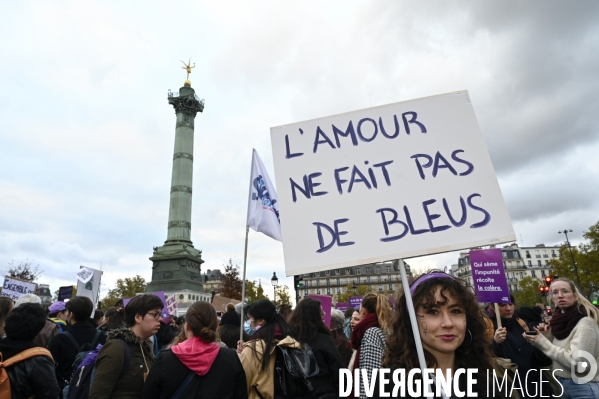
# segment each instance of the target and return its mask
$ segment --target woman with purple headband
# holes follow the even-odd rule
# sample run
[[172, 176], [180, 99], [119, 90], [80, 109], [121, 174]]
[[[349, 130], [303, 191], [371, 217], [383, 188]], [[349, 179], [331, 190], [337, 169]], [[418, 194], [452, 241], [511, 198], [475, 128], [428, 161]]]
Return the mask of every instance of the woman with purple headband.
[[[467, 392], [468, 388], [477, 393], [479, 398], [493, 397], [502, 398], [497, 394], [487, 394], [487, 370], [492, 370], [490, 359], [492, 355], [484, 337], [485, 324], [473, 293], [463, 280], [456, 279], [446, 273], [434, 271], [423, 275], [413, 282], [410, 288], [415, 309], [420, 338], [421, 338], [427, 368], [442, 369], [444, 373], [449, 369], [452, 381], [457, 369], [478, 369], [476, 376], [476, 383], [470, 386], [465, 373], [458, 376], [457, 384], [462, 392]], [[397, 309], [387, 341], [387, 348], [382, 368], [405, 369], [406, 377], [411, 369], [420, 369], [414, 336], [405, 296], [402, 292], [397, 302]], [[442, 398], [457, 397], [452, 390], [451, 396], [442, 391]]]

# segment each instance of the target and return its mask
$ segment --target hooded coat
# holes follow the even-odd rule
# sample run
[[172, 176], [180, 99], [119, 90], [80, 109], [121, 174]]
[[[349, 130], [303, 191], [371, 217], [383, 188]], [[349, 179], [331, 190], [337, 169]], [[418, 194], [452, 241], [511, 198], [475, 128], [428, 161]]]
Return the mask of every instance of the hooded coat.
[[[107, 341], [98, 355], [95, 366], [96, 372], [92, 382], [90, 394], [90, 399], [138, 399], [144, 386], [144, 373], [148, 372], [154, 363], [153, 344], [151, 340], [147, 339], [142, 343], [132, 330], [126, 328], [107, 331]], [[130, 350], [130, 361], [128, 369], [120, 376], [125, 364], [125, 350], [123, 344], [119, 339], [123, 340], [128, 346]]]
[[180, 399], [204, 398], [247, 399], [247, 392], [245, 374], [238, 355], [235, 350], [221, 347], [218, 343], [206, 343], [197, 337], [193, 337], [169, 349], [162, 350], [147, 379], [142, 392], [141, 398], [146, 399], [171, 398], [191, 373], [195, 374], [188, 386], [181, 395]]

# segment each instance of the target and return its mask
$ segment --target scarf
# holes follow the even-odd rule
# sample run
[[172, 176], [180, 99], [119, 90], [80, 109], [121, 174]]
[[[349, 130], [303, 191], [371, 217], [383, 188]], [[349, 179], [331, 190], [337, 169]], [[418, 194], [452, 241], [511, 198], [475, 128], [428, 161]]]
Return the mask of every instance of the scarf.
[[380, 327], [376, 313], [367, 313], [363, 318], [354, 328], [352, 332], [351, 339], [351, 344], [354, 349], [356, 349], [356, 354], [354, 364], [354, 370], [359, 368], [359, 363], [360, 349], [363, 337], [366, 331], [367, 330], [372, 327]]
[[567, 338], [578, 322], [581, 319], [587, 316], [586, 310], [578, 305], [575, 305], [566, 309], [560, 309], [564, 312], [557, 311], [550, 322], [551, 331], [555, 338], [561, 340]]

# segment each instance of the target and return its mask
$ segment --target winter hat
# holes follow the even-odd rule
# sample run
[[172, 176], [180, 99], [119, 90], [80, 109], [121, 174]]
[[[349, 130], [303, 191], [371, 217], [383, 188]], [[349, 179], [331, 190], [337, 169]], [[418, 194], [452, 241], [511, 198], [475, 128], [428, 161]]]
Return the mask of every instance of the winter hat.
[[53, 303], [48, 309], [48, 313], [51, 314], [53, 314], [61, 312], [65, 310], [66, 310], [66, 305], [64, 302], [60, 301]]
[[17, 307], [21, 305], [21, 304], [28, 303], [41, 304], [41, 298], [38, 296], [34, 294], [22, 294], [17, 300], [15, 304], [15, 307]]
[[234, 310], [232, 311], [228, 311], [223, 314], [220, 321], [220, 325], [229, 325], [240, 326], [240, 317]]

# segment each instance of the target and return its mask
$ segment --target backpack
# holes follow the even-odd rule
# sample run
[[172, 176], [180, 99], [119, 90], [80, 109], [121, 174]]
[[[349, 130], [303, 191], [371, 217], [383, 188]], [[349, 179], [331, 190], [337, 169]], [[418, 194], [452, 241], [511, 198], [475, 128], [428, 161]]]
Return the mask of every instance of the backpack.
[[[276, 346], [275, 355], [274, 390], [274, 399], [291, 399], [313, 397], [313, 393], [314, 387], [312, 383], [312, 377], [316, 376], [319, 372], [319, 368], [312, 350], [308, 344], [301, 343], [301, 349], [296, 349], [288, 347]], [[263, 397], [255, 386], [258, 396], [263, 399]]]
[[77, 370], [79, 366], [87, 356], [89, 354], [95, 350], [98, 340], [102, 332], [99, 330], [97, 330], [90, 344], [86, 343], [80, 346], [72, 334], [67, 331], [63, 332], [69, 339], [73, 344], [77, 350], [77, 354], [72, 364], [71, 369], [72, 373]]
[[[95, 364], [98, 355], [102, 347], [99, 344], [100, 348], [90, 352], [82, 363], [83, 365], [75, 370], [70, 381], [63, 390], [63, 399], [88, 399], [91, 391], [91, 388], [96, 369]], [[129, 346], [121, 339], [115, 339], [123, 343], [125, 352], [124, 359], [124, 365], [118, 378], [119, 380], [129, 367], [131, 355]]]
[[11, 389], [10, 380], [6, 368], [30, 358], [38, 356], [46, 356], [53, 360], [51, 353], [47, 349], [40, 347], [34, 347], [21, 352], [4, 361], [2, 360], [2, 356], [0, 353], [0, 399], [11, 399]]

